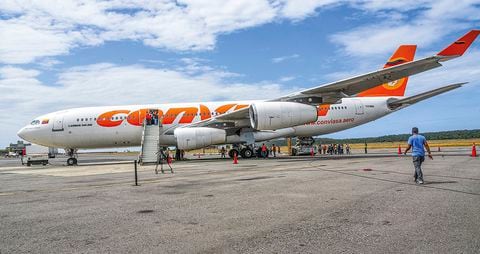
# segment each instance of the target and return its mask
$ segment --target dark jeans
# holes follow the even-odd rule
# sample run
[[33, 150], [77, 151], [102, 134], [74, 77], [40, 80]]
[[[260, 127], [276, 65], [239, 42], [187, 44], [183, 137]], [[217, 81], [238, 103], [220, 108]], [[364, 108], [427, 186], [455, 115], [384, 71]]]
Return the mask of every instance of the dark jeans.
[[415, 169], [415, 173], [414, 177], [419, 181], [423, 181], [423, 173], [421, 167], [422, 163], [424, 162], [425, 158], [424, 156], [413, 156], [413, 162]]

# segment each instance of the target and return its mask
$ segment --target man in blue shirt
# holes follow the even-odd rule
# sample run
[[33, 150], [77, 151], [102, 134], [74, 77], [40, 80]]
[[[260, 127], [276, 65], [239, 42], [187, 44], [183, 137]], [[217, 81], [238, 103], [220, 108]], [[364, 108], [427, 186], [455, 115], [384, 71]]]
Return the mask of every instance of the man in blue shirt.
[[409, 137], [408, 142], [408, 146], [404, 153], [406, 155], [408, 151], [412, 148], [412, 152], [413, 162], [415, 169], [415, 173], [414, 177], [416, 183], [420, 184], [424, 183], [423, 179], [423, 175], [421, 167], [425, 157], [425, 153], [424, 146], [427, 151], [429, 159], [433, 159], [429, 146], [424, 136], [418, 134], [418, 128], [413, 126], [412, 131], [413, 135]]

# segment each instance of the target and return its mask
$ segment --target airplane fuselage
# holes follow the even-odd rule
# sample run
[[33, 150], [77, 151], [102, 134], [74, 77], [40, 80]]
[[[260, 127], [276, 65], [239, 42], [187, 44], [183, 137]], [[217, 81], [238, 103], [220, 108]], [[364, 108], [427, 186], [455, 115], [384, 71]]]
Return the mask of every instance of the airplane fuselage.
[[[163, 130], [172, 130], [178, 127], [203, 120], [246, 107], [256, 101], [232, 101], [228, 102], [185, 103], [115, 106], [77, 108], [59, 111], [40, 116], [19, 131], [19, 136], [33, 143], [45, 146], [52, 147], [83, 149], [138, 146], [141, 144], [141, 138], [143, 129], [142, 125], [146, 110], [151, 109], [158, 109], [163, 125]], [[263, 135], [260, 131], [254, 135], [255, 141], [262, 141], [274, 138], [293, 136], [316, 136], [335, 132], [351, 128], [374, 120], [393, 112], [387, 105], [387, 100], [393, 97], [364, 97], [360, 98], [344, 98], [339, 104], [323, 105], [318, 106], [318, 117], [316, 122], [273, 131], [278, 135], [272, 135], [272, 131]], [[172, 135], [165, 135], [162, 139], [162, 145], [176, 145], [176, 138]], [[236, 134], [227, 136], [226, 143], [245, 143]]]

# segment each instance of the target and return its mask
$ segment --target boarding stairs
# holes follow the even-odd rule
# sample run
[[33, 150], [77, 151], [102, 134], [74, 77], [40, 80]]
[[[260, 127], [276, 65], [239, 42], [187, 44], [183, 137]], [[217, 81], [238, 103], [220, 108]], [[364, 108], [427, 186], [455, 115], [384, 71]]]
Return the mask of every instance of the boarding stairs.
[[141, 152], [139, 156], [139, 160], [140, 164], [157, 163], [159, 159], [160, 144], [159, 143], [160, 136], [162, 132], [162, 124], [155, 124], [147, 125], [145, 121], [143, 124], [144, 127], [142, 137], [141, 148]]
[[139, 162], [141, 165], [150, 164], [156, 164], [155, 173], [158, 174], [158, 166], [161, 165], [161, 172], [164, 173], [163, 164], [167, 164], [169, 168], [171, 173], [174, 173], [166, 154], [162, 147], [160, 143], [161, 135], [164, 135], [164, 130], [162, 126], [162, 120], [164, 119], [159, 119], [156, 123], [148, 125], [145, 120], [142, 127], [144, 127], [142, 135], [141, 148], [141, 152], [139, 156]]

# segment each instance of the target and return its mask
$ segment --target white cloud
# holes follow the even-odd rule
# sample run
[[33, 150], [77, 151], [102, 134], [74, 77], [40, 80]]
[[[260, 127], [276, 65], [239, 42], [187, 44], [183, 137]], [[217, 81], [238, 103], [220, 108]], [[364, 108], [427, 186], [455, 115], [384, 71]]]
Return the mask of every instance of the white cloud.
[[281, 13], [283, 17], [295, 20], [303, 19], [311, 15], [313, 15], [316, 9], [322, 7], [328, 6], [334, 4], [339, 4], [343, 1], [329, 0], [290, 0], [286, 1], [281, 1], [284, 5], [282, 9], [281, 8]]
[[11, 64], [29, 63], [43, 57], [49, 57], [67, 54], [75, 47], [98, 45], [108, 41], [133, 40], [142, 41], [145, 45], [173, 50], [209, 50], [215, 47], [216, 39], [219, 35], [233, 32], [237, 30], [256, 26], [282, 19], [299, 20], [313, 14], [317, 8], [331, 4], [332, 0], [312, 1], [284, 0], [271, 1], [267, 0], [220, 0], [200, 1], [196, 0], [162, 1], [153, 0], [135, 1], [117, 0], [101, 1], [87, 0], [83, 1], [65, 0], [60, 2], [55, 0], [33, 0], [25, 4], [20, 4], [15, 0], [2, 0], [0, 6], [3, 18], [0, 23], [0, 62]]
[[273, 58], [270, 60], [274, 63], [279, 63], [283, 62], [287, 60], [295, 59], [300, 57], [301, 56], [297, 54], [293, 54], [291, 55], [282, 56], [274, 58]]
[[353, 5], [357, 8], [367, 11], [375, 12], [379, 15], [385, 16], [384, 11], [391, 11], [391, 15], [395, 16], [398, 12], [415, 9], [418, 13], [403, 21], [387, 19], [381, 23], [364, 25], [345, 32], [340, 32], [331, 36], [332, 42], [339, 44], [344, 52], [349, 55], [358, 56], [365, 56], [393, 51], [400, 44], [417, 44], [422, 48], [428, 47], [434, 43], [439, 41], [446, 35], [456, 32], [464, 32], [472, 28], [469, 21], [474, 20], [480, 20], [480, 7], [477, 1], [465, 1], [444, 0], [440, 1], [422, 1], [421, 5], [414, 1], [361, 1]]
[[297, 77], [293, 76], [284, 76], [280, 78], [279, 81], [282, 82], [288, 82], [293, 80]]
[[40, 72], [36, 70], [30, 69], [23, 69], [11, 66], [6, 66], [1, 68], [0, 69], [0, 78], [5, 80], [8, 79], [10, 80], [15, 79], [30, 78], [34, 78], [40, 74]]

